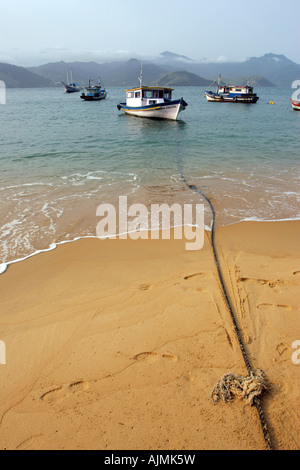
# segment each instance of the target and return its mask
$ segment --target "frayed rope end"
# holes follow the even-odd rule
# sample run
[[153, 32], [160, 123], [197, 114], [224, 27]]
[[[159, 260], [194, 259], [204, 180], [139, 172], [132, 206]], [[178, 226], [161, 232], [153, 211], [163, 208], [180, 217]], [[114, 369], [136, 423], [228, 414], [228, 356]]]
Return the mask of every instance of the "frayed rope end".
[[229, 373], [223, 376], [217, 383], [212, 392], [211, 397], [214, 403], [218, 403], [221, 399], [226, 403], [230, 402], [237, 398], [241, 399], [250, 405], [253, 405], [256, 397], [259, 397], [268, 390], [264, 372], [261, 370], [255, 370], [246, 377], [240, 376], [233, 373]]

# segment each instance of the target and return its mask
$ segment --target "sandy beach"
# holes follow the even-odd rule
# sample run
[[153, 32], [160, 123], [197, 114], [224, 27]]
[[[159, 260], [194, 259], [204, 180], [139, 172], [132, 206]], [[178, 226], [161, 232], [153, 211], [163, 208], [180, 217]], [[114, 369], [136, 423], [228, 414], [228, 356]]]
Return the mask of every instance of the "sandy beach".
[[[185, 251], [185, 240], [109, 240], [85, 239], [59, 246], [54, 250], [13, 265], [0, 278], [1, 301], [0, 338], [6, 345], [6, 365], [0, 365], [0, 449], [101, 449], [105, 450], [266, 449], [256, 409], [241, 401], [214, 404], [211, 398], [213, 387], [224, 374], [232, 372], [246, 377], [247, 373], [229, 314], [221, 294], [208, 233], [206, 233], [204, 249], [197, 251]], [[299, 221], [287, 222], [246, 222], [216, 229], [216, 242], [224, 277], [245, 346], [253, 367], [265, 371], [270, 391], [261, 399], [274, 448], [281, 450], [300, 449], [300, 366], [292, 363], [293, 343], [300, 338], [299, 298], [300, 270]]]

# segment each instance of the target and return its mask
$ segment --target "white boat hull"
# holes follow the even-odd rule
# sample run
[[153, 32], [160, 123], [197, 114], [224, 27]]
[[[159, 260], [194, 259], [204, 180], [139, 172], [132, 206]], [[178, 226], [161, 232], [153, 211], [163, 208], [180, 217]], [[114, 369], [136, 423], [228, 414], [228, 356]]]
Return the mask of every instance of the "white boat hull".
[[293, 110], [298, 111], [300, 111], [300, 101], [295, 101], [291, 99], [290, 100]]
[[179, 101], [175, 103], [170, 103], [170, 105], [165, 104], [161, 105], [157, 104], [157, 106], [142, 107], [141, 109], [132, 107], [133, 108], [120, 104], [119, 109], [124, 111], [126, 114], [139, 117], [147, 118], [166, 119], [173, 120], [177, 120], [180, 112], [185, 109], [187, 104], [183, 101]]
[[174, 105], [169, 107], [165, 107], [157, 109], [141, 110], [136, 110], [124, 109], [125, 113], [130, 115], [139, 116], [137, 117], [157, 118], [166, 119], [177, 120], [179, 114], [181, 109], [181, 105], [179, 103], [178, 105]]

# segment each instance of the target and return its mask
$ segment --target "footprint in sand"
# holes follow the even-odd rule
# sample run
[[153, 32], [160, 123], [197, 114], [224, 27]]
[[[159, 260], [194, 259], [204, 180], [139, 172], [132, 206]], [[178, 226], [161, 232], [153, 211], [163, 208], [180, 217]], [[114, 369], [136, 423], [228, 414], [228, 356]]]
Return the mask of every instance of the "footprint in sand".
[[279, 356], [282, 356], [287, 350], [288, 352], [288, 347], [285, 343], [281, 343], [277, 345], [276, 350], [278, 352]]
[[200, 273], [197, 273], [185, 276], [184, 279], [185, 280], [190, 280], [196, 278], [198, 278], [206, 276], [206, 273], [198, 272]]
[[277, 305], [267, 303], [264, 303], [257, 305], [257, 307], [259, 310], [279, 308], [282, 309], [290, 309], [292, 308], [288, 305], [281, 304]]
[[153, 286], [150, 284], [143, 284], [139, 286], [138, 289], [143, 291], [147, 291], [151, 289]]
[[172, 362], [176, 362], [178, 361], [178, 357], [174, 355], [164, 354], [160, 354], [156, 352], [143, 352], [133, 357], [134, 360], [149, 363], [154, 363], [160, 361]]
[[242, 283], [252, 282], [256, 283], [262, 286], [267, 286], [274, 290], [276, 292], [280, 292], [279, 286], [280, 287], [287, 285], [287, 282], [282, 280], [276, 280], [258, 279], [244, 277], [240, 277], [238, 280], [238, 282], [244, 282]]
[[62, 386], [51, 390], [42, 395], [40, 399], [50, 405], [58, 403], [75, 394], [86, 391], [88, 388], [88, 383], [84, 381], [79, 381], [70, 384], [66, 386]]

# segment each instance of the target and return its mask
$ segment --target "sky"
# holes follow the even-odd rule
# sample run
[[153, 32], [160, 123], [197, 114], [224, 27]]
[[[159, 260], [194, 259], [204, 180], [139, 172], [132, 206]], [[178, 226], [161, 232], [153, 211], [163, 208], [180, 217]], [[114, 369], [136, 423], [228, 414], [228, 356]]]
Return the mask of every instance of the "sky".
[[152, 0], [148, 2], [137, 0], [109, 0], [105, 2], [101, 0], [15, 0], [11, 2], [0, 0], [0, 61], [23, 66], [33, 66], [63, 60], [69, 62], [77, 60], [103, 62], [113, 60], [125, 60], [133, 57], [146, 60], [156, 57], [163, 51], [169, 51], [187, 56], [196, 61], [205, 59], [211, 61], [242, 61], [250, 57], [259, 57], [267, 53], [283, 54], [295, 62], [300, 63], [299, 30], [300, 8], [300, 0], [167, 0]]

